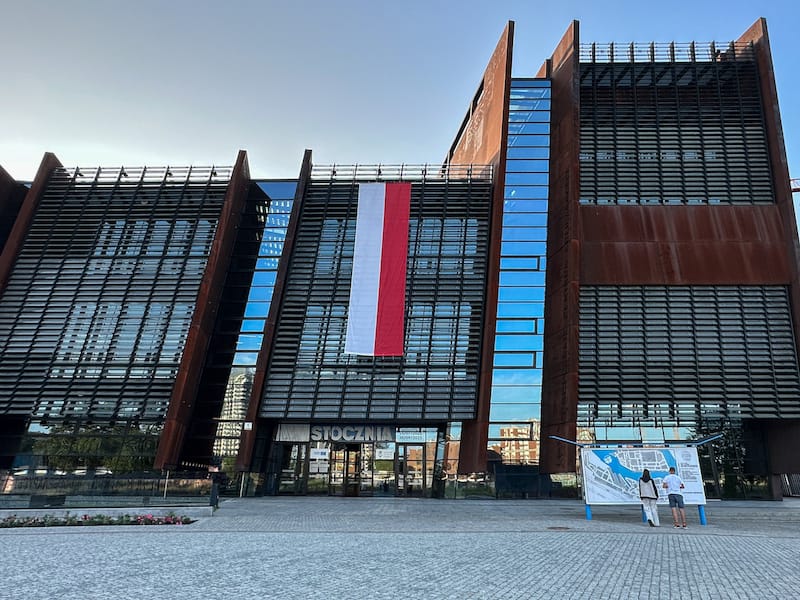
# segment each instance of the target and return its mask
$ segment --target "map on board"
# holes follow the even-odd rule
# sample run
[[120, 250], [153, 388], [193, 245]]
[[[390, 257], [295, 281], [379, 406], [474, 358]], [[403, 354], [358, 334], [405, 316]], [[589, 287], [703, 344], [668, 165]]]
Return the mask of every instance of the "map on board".
[[683, 494], [685, 504], [706, 504], [703, 481], [696, 447], [607, 448], [595, 448], [583, 447], [581, 453], [585, 502], [590, 505], [640, 503], [638, 481], [644, 468], [649, 470], [659, 492], [659, 504], [668, 504], [666, 492], [661, 485], [663, 479], [668, 473], [670, 467], [675, 467], [677, 475], [684, 481], [685, 487]]

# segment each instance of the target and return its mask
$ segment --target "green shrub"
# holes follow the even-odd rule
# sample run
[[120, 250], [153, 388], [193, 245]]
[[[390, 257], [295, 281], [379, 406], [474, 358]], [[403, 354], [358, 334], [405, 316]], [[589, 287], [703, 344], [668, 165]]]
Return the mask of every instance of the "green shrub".
[[0, 522], [0, 528], [28, 527], [79, 526], [106, 525], [184, 525], [192, 523], [196, 520], [184, 515], [179, 516], [172, 513], [162, 516], [156, 516], [152, 514], [111, 516], [102, 514], [94, 515], [86, 514], [79, 516], [68, 513], [63, 516], [54, 516], [50, 515], [26, 517], [20, 517], [13, 515], [3, 518]]

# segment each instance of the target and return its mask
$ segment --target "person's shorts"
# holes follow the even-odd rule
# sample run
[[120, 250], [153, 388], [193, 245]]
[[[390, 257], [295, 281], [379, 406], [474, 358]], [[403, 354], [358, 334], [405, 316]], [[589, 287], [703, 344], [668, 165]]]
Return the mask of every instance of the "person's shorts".
[[669, 494], [668, 496], [669, 504], [670, 508], [684, 508], [684, 500], [682, 494]]

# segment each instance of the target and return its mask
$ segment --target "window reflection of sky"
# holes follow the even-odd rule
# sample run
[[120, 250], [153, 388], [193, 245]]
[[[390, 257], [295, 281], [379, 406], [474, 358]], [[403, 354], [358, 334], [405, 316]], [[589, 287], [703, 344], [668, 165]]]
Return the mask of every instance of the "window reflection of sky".
[[490, 414], [490, 440], [494, 429], [499, 431], [499, 421], [506, 425], [540, 419], [544, 318], [544, 299], [549, 156], [550, 86], [547, 80], [516, 80], [512, 80], [511, 105], [508, 127], [509, 136], [506, 168], [497, 315]]
[[266, 221], [256, 263], [256, 268], [251, 285], [234, 357], [234, 366], [245, 366], [254, 365], [263, 339], [264, 329], [274, 289], [279, 259], [282, 252], [296, 188], [296, 181], [262, 181], [256, 183], [269, 198], [269, 204], [266, 208]]

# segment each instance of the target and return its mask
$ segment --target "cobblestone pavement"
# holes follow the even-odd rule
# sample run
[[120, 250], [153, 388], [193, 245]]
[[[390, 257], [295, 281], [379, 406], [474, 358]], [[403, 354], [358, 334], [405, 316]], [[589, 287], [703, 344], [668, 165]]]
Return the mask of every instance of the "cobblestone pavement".
[[708, 526], [699, 526], [697, 510], [689, 510], [689, 529], [672, 529], [667, 507], [659, 507], [663, 526], [655, 530], [642, 523], [638, 507], [594, 507], [592, 520], [587, 522], [581, 502], [560, 500], [501, 501], [340, 498], [261, 498], [225, 500], [216, 514], [188, 526], [142, 527], [42, 528], [0, 530], [0, 599], [216, 599], [220, 598], [509, 599], [514, 598], [607, 599], [629, 598], [692, 599], [797, 598], [800, 594], [800, 502], [711, 502], [707, 507]]

